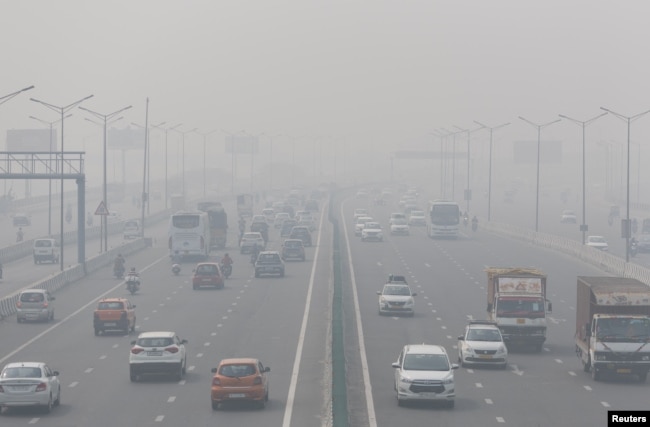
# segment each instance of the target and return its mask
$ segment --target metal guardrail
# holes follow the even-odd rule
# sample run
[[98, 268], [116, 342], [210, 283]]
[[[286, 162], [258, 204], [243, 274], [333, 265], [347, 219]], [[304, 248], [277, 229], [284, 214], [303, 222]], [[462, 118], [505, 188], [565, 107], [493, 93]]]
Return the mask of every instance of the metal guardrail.
[[627, 263], [624, 259], [591, 247], [583, 245], [580, 242], [564, 238], [559, 236], [541, 233], [507, 224], [503, 224], [492, 222], [485, 222], [481, 227], [485, 230], [497, 234], [502, 235], [560, 252], [566, 254], [609, 272], [613, 275], [622, 277], [633, 278], [650, 285], [650, 269], [633, 263]]

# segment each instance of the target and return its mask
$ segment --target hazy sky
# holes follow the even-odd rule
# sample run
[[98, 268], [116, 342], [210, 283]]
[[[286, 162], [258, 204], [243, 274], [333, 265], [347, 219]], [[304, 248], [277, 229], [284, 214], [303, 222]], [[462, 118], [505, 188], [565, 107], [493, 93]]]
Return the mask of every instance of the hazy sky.
[[[474, 119], [490, 125], [513, 122], [498, 135], [503, 140], [536, 139], [536, 130], [516, 117], [520, 115], [539, 123], [551, 121], [560, 113], [584, 120], [600, 113], [601, 105], [630, 116], [649, 109], [650, 62], [647, 58], [649, 1], [556, 0], [536, 1], [508, 0], [429, 1], [219, 0], [110, 0], [0, 0], [0, 37], [2, 49], [0, 96], [33, 84], [37, 87], [0, 106], [0, 141], [4, 142], [5, 130], [40, 127], [28, 115], [56, 121], [54, 112], [28, 100], [32, 97], [63, 106], [94, 93], [83, 106], [106, 114], [133, 104], [119, 128], [132, 121], [144, 124], [145, 97], [150, 97], [150, 122], [183, 123], [183, 129], [246, 131], [252, 134], [285, 135], [276, 139], [279, 153], [293, 136], [308, 150], [313, 140], [344, 141], [351, 150], [419, 147], [432, 139], [428, 132], [440, 127], [471, 126]], [[78, 110], [66, 122], [66, 147], [86, 150], [93, 159], [90, 136], [97, 137], [97, 129], [82, 119], [89, 116]], [[592, 138], [625, 140], [625, 123], [607, 116], [591, 128]], [[544, 135], [552, 139], [580, 139], [579, 127], [565, 123], [550, 126]], [[633, 125], [633, 138], [646, 139], [650, 134], [650, 114]]]

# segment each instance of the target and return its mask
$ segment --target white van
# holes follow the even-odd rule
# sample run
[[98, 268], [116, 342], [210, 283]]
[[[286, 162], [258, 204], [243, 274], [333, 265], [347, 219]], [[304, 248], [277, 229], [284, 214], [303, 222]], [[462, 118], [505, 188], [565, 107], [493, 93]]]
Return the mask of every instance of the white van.
[[41, 263], [43, 261], [47, 261], [53, 263], [58, 263], [60, 255], [60, 249], [58, 243], [55, 239], [47, 238], [41, 239], [35, 239], [33, 246], [33, 253], [34, 263], [37, 264]]
[[140, 222], [139, 220], [129, 220], [125, 222], [123, 234], [124, 239], [136, 239], [141, 237]]

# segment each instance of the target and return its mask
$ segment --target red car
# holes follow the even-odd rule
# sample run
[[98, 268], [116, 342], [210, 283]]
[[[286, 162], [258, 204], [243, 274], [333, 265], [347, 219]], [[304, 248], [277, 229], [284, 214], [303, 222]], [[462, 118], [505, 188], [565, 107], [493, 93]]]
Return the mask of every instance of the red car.
[[201, 263], [197, 265], [193, 271], [193, 275], [192, 282], [194, 291], [203, 287], [213, 287], [217, 289], [224, 289], [224, 279], [218, 263]]

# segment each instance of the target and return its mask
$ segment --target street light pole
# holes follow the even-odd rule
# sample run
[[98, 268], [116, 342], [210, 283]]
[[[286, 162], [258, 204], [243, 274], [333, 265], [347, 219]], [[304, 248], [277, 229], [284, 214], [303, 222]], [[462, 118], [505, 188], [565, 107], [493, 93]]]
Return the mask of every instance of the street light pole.
[[477, 121], [473, 122], [479, 125], [483, 128], [488, 129], [490, 133], [489, 148], [489, 168], [488, 191], [488, 213], [487, 220], [490, 221], [491, 217], [491, 194], [492, 172], [492, 153], [493, 131], [506, 126], [510, 124], [510, 122], [506, 123], [493, 127], [489, 127]]
[[478, 128], [473, 130], [468, 129], [464, 129], [457, 126], [453, 126], [457, 129], [462, 132], [467, 132], [467, 171], [466, 188], [464, 196], [467, 202], [466, 205], [466, 215], [469, 215], [470, 207], [471, 194], [470, 181], [470, 134], [482, 128]]
[[31, 101], [39, 103], [56, 112], [60, 113], [61, 117], [61, 160], [61, 174], [60, 215], [60, 268], [62, 272], [64, 269], [64, 181], [64, 169], [63, 165], [64, 159], [64, 123], [65, 115], [68, 111], [82, 103], [84, 101], [95, 96], [91, 94], [91, 95], [85, 97], [72, 103], [62, 107], [47, 103], [43, 101], [32, 98], [30, 98]]
[[0, 105], [1, 105], [23, 92], [33, 89], [35, 86], [33, 85], [28, 87], [27, 87], [9, 94], [0, 97]]
[[[108, 121], [114, 118], [122, 112], [133, 107], [130, 105], [109, 114], [102, 114], [84, 107], [80, 106], [78, 108], [91, 114], [97, 118], [103, 120], [103, 179], [102, 200], [106, 208], [108, 208], [107, 193], [107, 127]], [[104, 243], [103, 250], [105, 253], [107, 250], [107, 220], [106, 215], [102, 215], [101, 222], [101, 229]], [[100, 242], [102, 239], [100, 235]]]
[[540, 125], [528, 120], [520, 115], [519, 118], [528, 123], [537, 128], [538, 141], [537, 142], [537, 167], [536, 190], [536, 211], [535, 228], [535, 232], [538, 232], [539, 206], [539, 186], [540, 164], [540, 153], [541, 133], [541, 129], [542, 129], [550, 125], [561, 121], [561, 119], [557, 119], [553, 121]]
[[432, 135], [436, 137], [440, 138], [440, 198], [444, 198], [444, 194], [443, 163], [443, 146], [446, 135], [442, 130], [438, 129], [430, 133]]
[[582, 222], [580, 228], [582, 235], [582, 240], [583, 246], [586, 242], [586, 233], [588, 229], [586, 221], [586, 157], [585, 152], [586, 148], [585, 139], [585, 130], [586, 126], [601, 117], [607, 115], [607, 112], [606, 112], [585, 121], [582, 121], [560, 114], [559, 117], [566, 119], [581, 126], [582, 130]]
[[273, 138], [282, 136], [282, 134], [278, 134], [276, 135], [268, 135], [268, 136], [270, 143], [269, 164], [269, 188], [272, 193], [273, 189]]
[[603, 107], [599, 108], [627, 122], [627, 175], [626, 198], [626, 225], [625, 229], [626, 249], [626, 262], [629, 262], [630, 250], [630, 177], [630, 131], [631, 123], [641, 117], [649, 113], [650, 113], [650, 110], [648, 110], [633, 116], [626, 116]]
[[184, 201], [186, 197], [185, 172], [185, 135], [189, 133], [196, 132], [198, 128], [194, 128], [187, 131], [181, 131], [175, 128], [174, 130], [182, 135], [182, 149], [181, 147], [182, 152], [181, 157], [182, 155], [181, 163], [182, 161], [182, 193]]
[[[166, 122], [164, 121], [156, 125], [143, 126], [136, 123], [131, 122], [131, 124], [137, 127], [144, 129], [145, 133], [146, 133], [145, 138], [147, 142], [145, 145], [146, 153], [145, 151], [146, 167], [145, 165], [146, 171], [144, 192], [147, 196], [147, 215], [151, 214], [150, 213], [150, 197], [151, 193], [150, 188], [150, 172], [151, 168], [150, 163], [150, 150], [151, 144], [149, 140], [150, 138], [150, 130], [152, 127], [160, 129]], [[148, 117], [148, 108], [146, 116]]]
[[[53, 125], [61, 121], [61, 118], [55, 121], [49, 122], [38, 118], [33, 116], [29, 116], [29, 118], [33, 119], [49, 126], [50, 133], [49, 134], [49, 155], [51, 160], [53, 146], [52, 148], [53, 139], [52, 141], [53, 129]], [[48, 181], [48, 236], [52, 235], [51, 227], [52, 201], [52, 180], [51, 177]], [[69, 114], [64, 117], [67, 118], [73, 115]]]
[[[230, 137], [231, 153], [231, 193], [234, 197], [235, 193], [235, 189], [234, 185], [235, 179], [235, 146], [234, 142], [235, 134], [222, 129], [221, 131], [226, 134]], [[244, 132], [243, 130], [238, 133]]]

